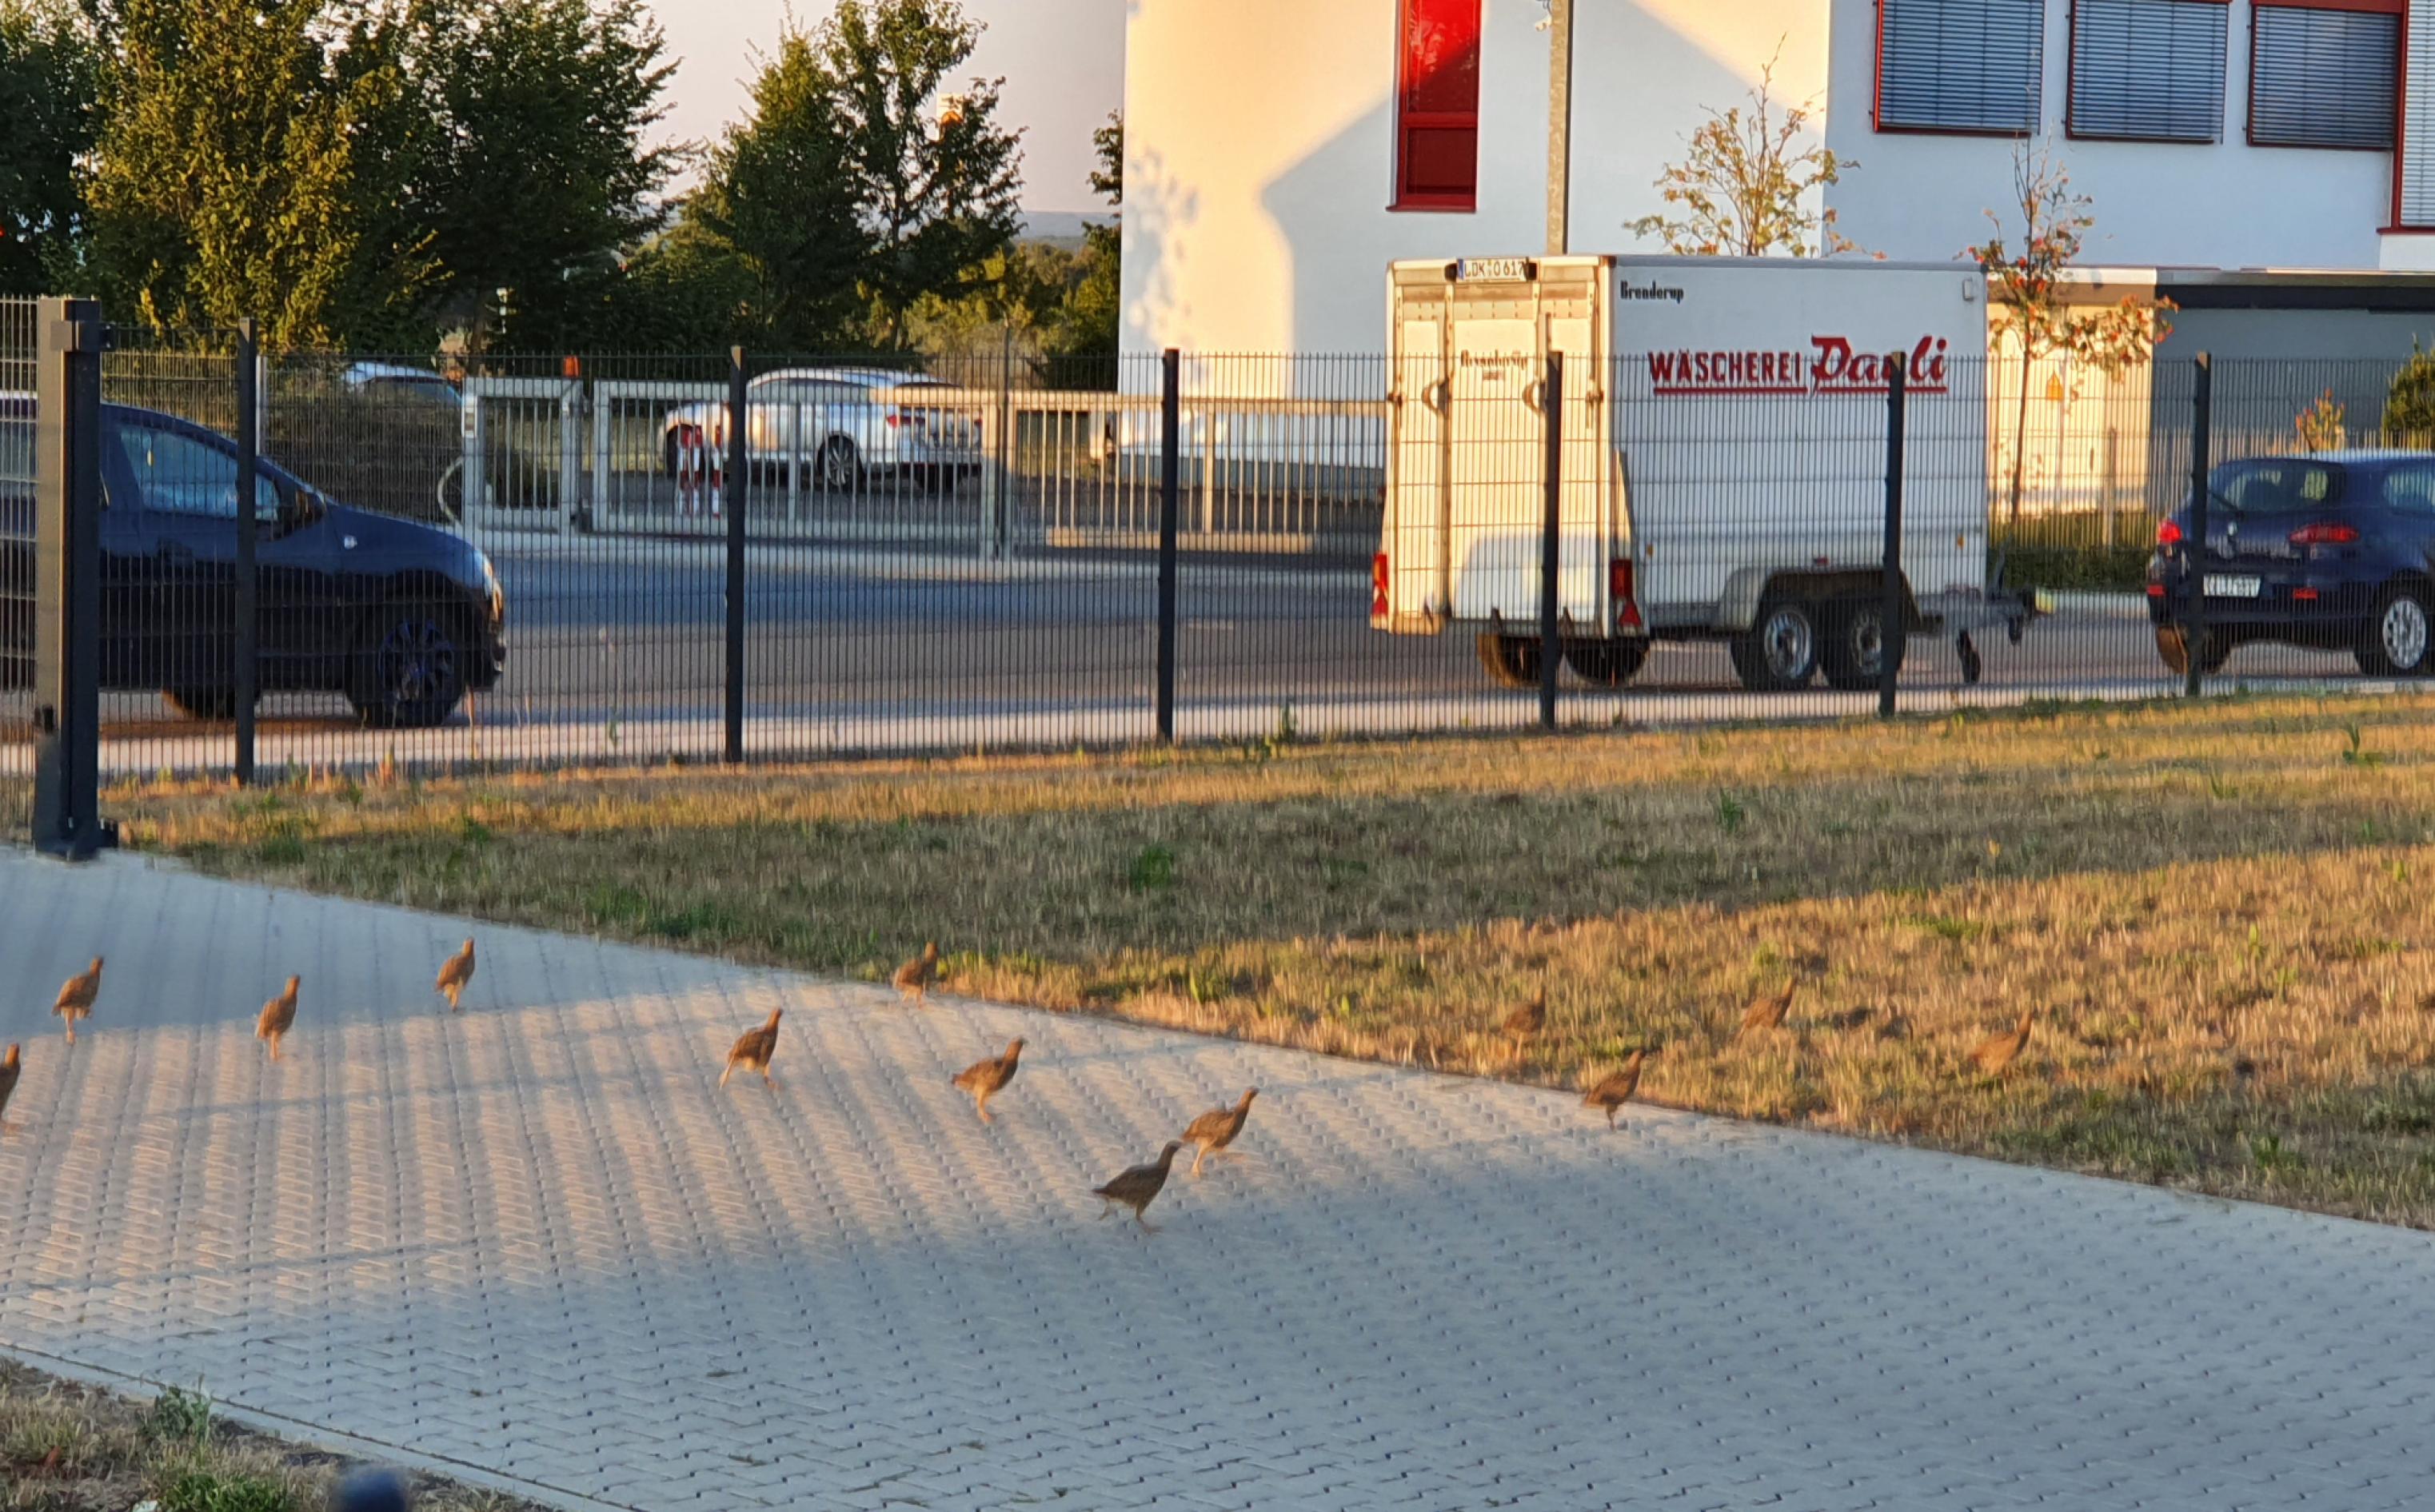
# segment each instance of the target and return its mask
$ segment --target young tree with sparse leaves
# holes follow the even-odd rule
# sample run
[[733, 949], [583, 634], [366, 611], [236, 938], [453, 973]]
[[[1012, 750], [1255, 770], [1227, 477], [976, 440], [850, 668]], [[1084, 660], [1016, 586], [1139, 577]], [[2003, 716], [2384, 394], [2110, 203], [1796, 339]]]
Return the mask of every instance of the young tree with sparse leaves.
[[1814, 102], [1780, 107], [1771, 94], [1774, 59], [1770, 59], [1747, 103], [1714, 112], [1690, 136], [1684, 162], [1667, 165], [1655, 183], [1668, 210], [1632, 221], [1627, 228], [1637, 235], [1658, 239], [1674, 255], [1807, 257], [1858, 249], [1835, 231], [1836, 213], [1820, 202], [1823, 189], [1858, 163], [1840, 158], [1809, 134]]
[[2017, 521], [2024, 488], [2029, 387], [2034, 365], [2043, 358], [2064, 354], [2110, 374], [2148, 358], [2170, 328], [2164, 317], [2176, 307], [2169, 301], [2126, 297], [2112, 306], [2096, 306], [2066, 300], [2064, 270], [2077, 260], [2087, 233], [2095, 225], [2092, 200], [2071, 191], [2067, 170], [2046, 144], [2023, 141], [2013, 154], [2013, 200], [2007, 213], [1986, 212], [1997, 234], [1965, 251], [1988, 275], [1992, 334], [1999, 350], [2008, 343], [2018, 363], [2018, 386], [2007, 521]]

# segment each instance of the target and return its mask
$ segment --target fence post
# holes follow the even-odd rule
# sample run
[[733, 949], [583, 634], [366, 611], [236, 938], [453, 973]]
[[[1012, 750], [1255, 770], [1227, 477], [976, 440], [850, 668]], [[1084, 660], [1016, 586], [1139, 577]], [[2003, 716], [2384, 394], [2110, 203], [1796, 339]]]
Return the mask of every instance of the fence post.
[[1562, 518], [1562, 409], [1563, 399], [1563, 360], [1562, 352], [1549, 353], [1542, 395], [1545, 426], [1544, 512], [1541, 563], [1540, 623], [1540, 724], [1551, 730], [1557, 727], [1558, 686], [1562, 661], [1559, 624]]
[[746, 630], [746, 600], [745, 513], [749, 494], [747, 426], [748, 388], [744, 348], [732, 347], [726, 413], [725, 509], [726, 513], [724, 761], [737, 765], [745, 760], [744, 728]]
[[1013, 409], [1011, 395], [1013, 343], [1010, 317], [1003, 325], [999, 382], [999, 402], [995, 460], [990, 481], [989, 507], [992, 513], [985, 553], [991, 559], [1002, 559], [1009, 554], [1010, 487], [1009, 471], [1014, 459]]
[[1895, 713], [1899, 671], [1908, 627], [1901, 555], [1905, 432], [1907, 413], [1907, 356], [1898, 351], [1888, 357], [1887, 455], [1885, 468], [1885, 501], [1881, 578], [1880, 650], [1878, 711], [1880, 718], [1891, 718]]
[[1176, 637], [1177, 629], [1177, 554], [1180, 503], [1180, 352], [1169, 347], [1162, 355], [1161, 463], [1161, 493], [1157, 576], [1157, 602], [1155, 716], [1157, 738], [1165, 744], [1175, 740]]
[[258, 695], [258, 556], [259, 522], [254, 505], [257, 490], [261, 371], [256, 321], [249, 318], [239, 319], [236, 336], [236, 523], [233, 645], [233, 712], [235, 723], [234, 782], [241, 787], [253, 784], [256, 767], [256, 701]]
[[2197, 698], [2202, 691], [2202, 663], [2206, 641], [2205, 587], [2208, 525], [2212, 369], [2210, 353], [2200, 352], [2195, 359], [2191, 452], [2192, 458], [2189, 610], [2184, 632], [2185, 668], [2184, 696]]
[[38, 307], [36, 399], [34, 784], [31, 831], [34, 846], [45, 852], [81, 861], [115, 839], [97, 816], [100, 520], [100, 360], [105, 342], [99, 304], [88, 300], [45, 298]]

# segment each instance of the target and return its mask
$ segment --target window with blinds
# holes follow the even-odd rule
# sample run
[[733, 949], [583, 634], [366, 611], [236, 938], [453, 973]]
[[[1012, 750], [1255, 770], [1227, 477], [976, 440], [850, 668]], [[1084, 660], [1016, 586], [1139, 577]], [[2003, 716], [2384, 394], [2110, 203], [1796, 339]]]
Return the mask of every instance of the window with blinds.
[[2221, 0], [2073, 0], [2067, 129], [2075, 136], [2213, 144], [2221, 138], [2227, 61], [2228, 5]]
[[1878, 0], [1877, 129], [2029, 134], [2040, 127], [2045, 0]]
[[2401, 17], [2396, 13], [2260, 4], [2254, 9], [2249, 139], [2255, 145], [2391, 150], [2394, 144], [2400, 60]]

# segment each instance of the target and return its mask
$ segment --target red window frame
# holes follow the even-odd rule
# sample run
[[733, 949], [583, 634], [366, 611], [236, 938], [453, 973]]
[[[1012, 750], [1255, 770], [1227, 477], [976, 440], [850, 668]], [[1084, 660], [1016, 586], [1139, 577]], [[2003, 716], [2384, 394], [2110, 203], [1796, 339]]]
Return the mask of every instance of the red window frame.
[[[1397, 9], [1394, 170], [1392, 211], [1470, 212], [1476, 210], [1478, 165], [1477, 67], [1482, 0], [1400, 0]], [[1468, 110], [1424, 109], [1415, 102], [1425, 80], [1416, 76], [1425, 60], [1414, 56], [1415, 21], [1424, 17], [1451, 21], [1455, 48], [1468, 46], [1472, 59], [1473, 92]], [[1423, 130], [1440, 136], [1469, 135], [1468, 183], [1457, 190], [1438, 186], [1419, 190], [1411, 183], [1415, 156], [1411, 145], [1414, 134]]]

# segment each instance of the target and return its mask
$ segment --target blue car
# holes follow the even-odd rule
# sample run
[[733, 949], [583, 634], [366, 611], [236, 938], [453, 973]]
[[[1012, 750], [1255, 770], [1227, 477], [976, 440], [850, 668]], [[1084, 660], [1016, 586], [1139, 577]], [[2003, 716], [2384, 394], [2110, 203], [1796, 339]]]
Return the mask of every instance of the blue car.
[[2430, 669], [2430, 624], [2435, 624], [2435, 453], [2363, 450], [2249, 458], [2218, 466], [2209, 473], [2205, 551], [2191, 539], [2192, 515], [2187, 504], [2160, 523], [2145, 585], [2158, 652], [2173, 672], [2185, 674], [2193, 654], [2187, 631], [2194, 593], [2203, 592], [2205, 632], [2194, 654], [2202, 672], [2216, 672], [2237, 646], [2258, 641], [2353, 654], [2362, 673], [2382, 677], [2426, 675]]
[[[440, 724], [467, 694], [493, 687], [506, 665], [505, 599], [488, 558], [445, 530], [338, 504], [267, 459], [257, 470], [257, 687], [262, 690], [342, 694], [366, 724], [397, 729]], [[228, 718], [235, 709], [236, 450], [228, 437], [168, 414], [109, 403], [101, 406], [100, 676], [106, 689], [161, 689], [174, 708], [199, 718]], [[32, 676], [31, 404], [23, 396], [0, 396], [0, 684], [22, 684]]]

